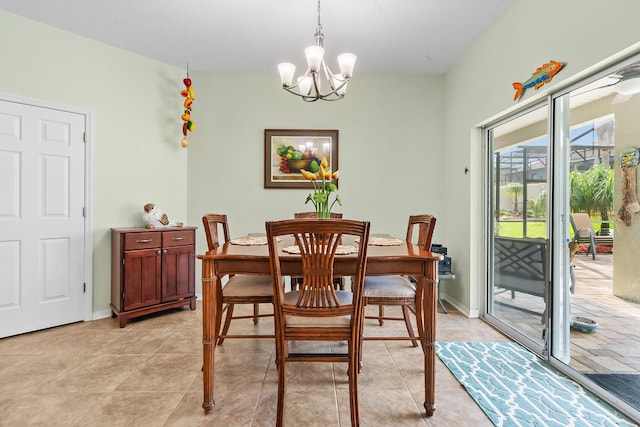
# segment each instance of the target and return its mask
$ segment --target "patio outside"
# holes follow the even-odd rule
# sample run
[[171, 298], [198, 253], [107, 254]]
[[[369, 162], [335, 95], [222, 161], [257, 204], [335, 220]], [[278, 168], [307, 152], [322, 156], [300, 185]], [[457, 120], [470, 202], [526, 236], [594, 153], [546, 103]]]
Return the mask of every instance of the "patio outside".
[[[576, 282], [575, 293], [571, 295], [571, 315], [595, 320], [598, 324], [596, 332], [587, 333], [572, 329], [570, 333], [571, 349], [571, 367], [580, 373], [607, 373], [611, 372], [640, 373], [640, 304], [627, 301], [613, 295], [613, 254], [599, 253], [594, 261], [590, 255], [577, 254], [573, 260]], [[530, 336], [537, 336], [544, 327], [541, 321], [541, 313], [546, 309], [542, 298], [519, 293], [512, 300], [510, 292], [504, 292], [495, 296], [496, 305], [495, 310], [499, 317]]]

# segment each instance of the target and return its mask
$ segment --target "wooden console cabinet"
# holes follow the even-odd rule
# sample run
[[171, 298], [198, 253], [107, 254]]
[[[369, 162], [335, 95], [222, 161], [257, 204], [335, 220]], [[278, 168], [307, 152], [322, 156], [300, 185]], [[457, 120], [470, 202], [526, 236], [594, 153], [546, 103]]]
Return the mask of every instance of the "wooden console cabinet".
[[112, 247], [111, 302], [112, 317], [119, 317], [120, 328], [125, 327], [128, 319], [189, 304], [192, 310], [196, 310], [195, 283], [195, 227], [168, 227], [151, 229], [143, 228], [111, 228]]

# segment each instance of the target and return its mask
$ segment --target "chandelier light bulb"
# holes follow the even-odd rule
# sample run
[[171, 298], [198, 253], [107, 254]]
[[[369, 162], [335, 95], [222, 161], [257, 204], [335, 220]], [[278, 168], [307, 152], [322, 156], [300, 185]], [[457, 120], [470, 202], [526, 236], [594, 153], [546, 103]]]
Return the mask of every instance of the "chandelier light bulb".
[[340, 71], [344, 78], [349, 79], [351, 78], [357, 57], [354, 53], [344, 53], [337, 57], [339, 65]]
[[312, 85], [312, 79], [310, 76], [306, 75], [298, 78], [298, 86], [301, 94], [307, 96], [310, 94]]
[[320, 46], [313, 45], [308, 47], [304, 50], [309, 70], [314, 72], [319, 70], [323, 61], [324, 49]]
[[293, 63], [282, 63], [278, 65], [278, 69], [280, 74], [281, 82], [284, 87], [290, 87], [292, 84], [295, 71], [296, 67]]

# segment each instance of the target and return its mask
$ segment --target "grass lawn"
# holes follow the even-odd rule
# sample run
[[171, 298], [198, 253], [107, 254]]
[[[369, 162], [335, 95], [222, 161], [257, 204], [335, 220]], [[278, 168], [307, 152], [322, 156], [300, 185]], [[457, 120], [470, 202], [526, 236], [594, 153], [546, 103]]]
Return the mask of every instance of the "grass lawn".
[[[523, 237], [523, 225], [522, 221], [502, 221], [497, 224], [498, 236], [521, 238]], [[527, 221], [527, 237], [532, 238], [546, 238], [547, 232], [546, 222], [542, 221], [537, 222]], [[601, 221], [600, 217], [591, 217], [594, 229], [597, 233], [601, 227]], [[610, 218], [609, 226], [612, 231], [614, 227], [614, 221]], [[573, 237], [573, 230], [570, 230], [571, 237]]]
[[[522, 221], [510, 221], [504, 222], [505, 221], [497, 223], [498, 232], [498, 236], [520, 238], [525, 237], [523, 234], [523, 225]], [[546, 222], [529, 222], [527, 224], [527, 238], [546, 238]]]

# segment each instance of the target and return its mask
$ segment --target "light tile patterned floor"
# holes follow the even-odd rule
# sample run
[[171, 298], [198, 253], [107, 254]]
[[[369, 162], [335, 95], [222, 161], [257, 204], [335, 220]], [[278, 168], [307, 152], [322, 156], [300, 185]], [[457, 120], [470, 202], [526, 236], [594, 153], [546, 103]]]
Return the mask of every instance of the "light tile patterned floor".
[[[180, 309], [131, 321], [126, 328], [120, 329], [116, 320], [108, 319], [74, 324], [0, 340], [0, 426], [28, 425], [69, 426], [273, 426], [275, 419], [276, 380], [272, 341], [268, 340], [229, 340], [216, 351], [216, 406], [212, 415], [205, 416], [202, 410], [201, 306], [195, 311]], [[422, 352], [405, 342], [366, 341], [365, 346], [365, 368], [360, 377], [360, 403], [362, 426], [491, 426], [490, 422], [438, 358], [436, 368], [436, 414], [429, 418], [423, 416]], [[600, 324], [596, 334], [572, 333], [572, 366], [584, 371], [619, 371], [640, 370], [640, 339], [633, 326], [640, 318], [639, 305], [616, 300], [604, 284], [608, 259], [604, 254], [594, 261], [584, 256], [576, 261], [577, 290], [571, 312], [597, 319]], [[286, 420], [289, 425], [349, 426], [346, 375], [343, 365], [301, 364], [290, 371]], [[468, 319], [450, 307], [450, 314], [437, 313], [437, 337], [438, 341], [507, 341], [504, 336], [480, 319]], [[233, 323], [232, 328], [263, 331], [273, 329], [272, 320], [266, 318], [255, 328], [251, 321]], [[400, 322], [388, 322], [382, 328], [367, 320], [365, 333], [373, 336], [391, 328], [404, 328]], [[527, 320], [534, 331], [540, 329], [539, 317]]]
[[[215, 395], [216, 405], [212, 414], [205, 416], [202, 407], [201, 308], [194, 311], [182, 309], [130, 321], [126, 328], [120, 329], [115, 318], [69, 325], [0, 340], [0, 426], [253, 426], [273, 426], [275, 421], [276, 375], [273, 359], [274, 347], [271, 340], [228, 340], [217, 350]], [[436, 367], [436, 414], [428, 419], [423, 415], [424, 390], [421, 350], [410, 346], [408, 341], [366, 341], [364, 351], [365, 365], [360, 377], [360, 409], [362, 426], [492, 426], [490, 422], [438, 358]], [[289, 426], [349, 426], [348, 388], [345, 365], [315, 364], [303, 363], [290, 368], [286, 419]], [[507, 339], [481, 320], [466, 318], [451, 308], [450, 314], [438, 313], [438, 341], [503, 341]], [[235, 321], [232, 328], [250, 330], [270, 330], [273, 326], [272, 319], [264, 318], [256, 328], [251, 321]], [[386, 322], [384, 328], [367, 321], [366, 334], [374, 334], [393, 328], [403, 328], [402, 322]]]

